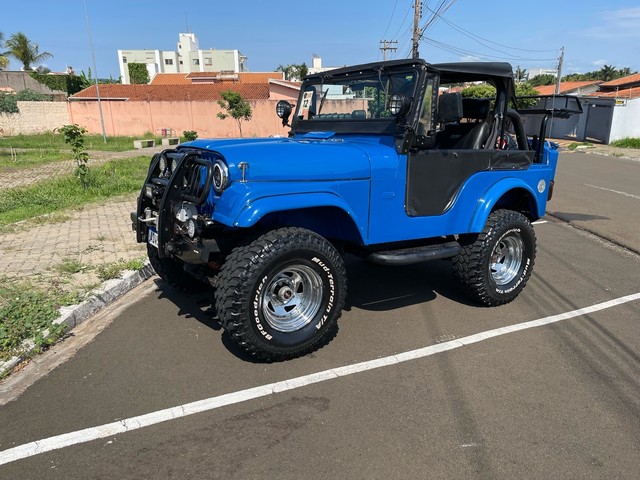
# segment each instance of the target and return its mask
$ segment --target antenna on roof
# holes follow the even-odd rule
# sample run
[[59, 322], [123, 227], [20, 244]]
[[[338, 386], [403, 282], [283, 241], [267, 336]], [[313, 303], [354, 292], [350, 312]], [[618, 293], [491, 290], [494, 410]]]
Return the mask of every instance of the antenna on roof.
[[185, 17], [186, 29], [186, 33], [191, 33], [189, 27], [188, 19], [187, 14], [185, 11]]

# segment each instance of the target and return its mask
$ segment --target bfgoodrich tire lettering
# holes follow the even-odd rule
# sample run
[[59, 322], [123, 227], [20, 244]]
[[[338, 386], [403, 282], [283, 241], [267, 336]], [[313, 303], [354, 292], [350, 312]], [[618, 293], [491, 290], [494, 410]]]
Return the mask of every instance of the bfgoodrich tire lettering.
[[528, 219], [520, 213], [509, 210], [497, 210], [489, 216], [484, 229], [479, 235], [461, 240], [463, 251], [453, 259], [453, 267], [454, 277], [461, 288], [470, 298], [486, 306], [495, 306], [507, 303], [515, 299], [525, 286], [532, 272], [536, 253], [536, 239], [534, 231]]
[[342, 259], [330, 242], [311, 231], [293, 227], [270, 231], [246, 246], [238, 247], [231, 252], [221, 269], [215, 297], [215, 302], [220, 322], [231, 337], [241, 348], [254, 357], [266, 360], [281, 360], [296, 357], [316, 349], [331, 338], [337, 328], [336, 324], [345, 302], [347, 287], [346, 273]]

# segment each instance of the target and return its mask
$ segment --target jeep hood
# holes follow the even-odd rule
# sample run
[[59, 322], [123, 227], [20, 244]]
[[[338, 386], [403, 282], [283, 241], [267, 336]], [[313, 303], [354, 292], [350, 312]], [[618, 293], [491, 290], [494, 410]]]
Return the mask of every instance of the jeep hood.
[[308, 181], [369, 179], [371, 175], [371, 164], [379, 157], [397, 156], [393, 148], [373, 141], [360, 138], [347, 139], [330, 136], [330, 138], [277, 138], [221, 140], [199, 140], [182, 145], [218, 153], [228, 164], [231, 180], [238, 180], [243, 176], [238, 165], [243, 162], [248, 165], [245, 176], [246, 181]]

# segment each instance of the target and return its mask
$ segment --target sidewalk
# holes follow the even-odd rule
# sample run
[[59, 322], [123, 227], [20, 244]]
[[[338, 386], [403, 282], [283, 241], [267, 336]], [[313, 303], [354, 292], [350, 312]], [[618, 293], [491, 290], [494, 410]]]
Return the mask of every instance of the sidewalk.
[[[126, 261], [146, 257], [146, 249], [144, 245], [136, 243], [135, 234], [131, 228], [130, 212], [135, 210], [137, 193], [122, 197], [118, 197], [101, 204], [88, 205], [77, 210], [58, 213], [15, 224], [0, 236], [0, 264], [3, 268], [0, 278], [14, 282], [28, 282], [37, 287], [62, 289], [69, 292], [85, 292], [102, 283], [96, 272], [96, 267], [108, 265], [122, 260]], [[63, 161], [27, 169], [0, 172], [0, 190], [35, 183], [41, 180], [68, 174], [76, 167], [73, 161]], [[90, 152], [90, 166], [99, 165], [113, 159], [152, 155], [163, 147], [121, 152]]]

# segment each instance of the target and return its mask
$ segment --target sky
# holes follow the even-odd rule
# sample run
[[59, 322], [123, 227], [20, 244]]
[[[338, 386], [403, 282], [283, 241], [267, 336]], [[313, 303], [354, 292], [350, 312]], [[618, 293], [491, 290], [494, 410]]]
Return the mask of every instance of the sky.
[[[0, 0], [0, 30], [6, 38], [20, 31], [54, 57], [41, 64], [55, 71], [63, 71], [70, 64], [78, 74], [92, 66], [85, 6], [88, 14], [99, 78], [119, 78], [117, 50], [146, 49], [175, 50], [179, 33], [188, 31], [197, 35], [201, 48], [237, 49], [247, 56], [249, 71], [272, 71], [279, 65], [311, 63], [313, 55], [321, 56], [323, 66], [341, 66], [382, 60], [381, 40], [396, 41], [397, 52], [387, 51], [387, 58], [410, 58], [414, 0], [324, 0], [320, 1], [212, 0], [127, 0]], [[606, 64], [640, 71], [640, 6], [638, 0], [511, 0], [449, 0], [450, 8], [428, 27], [420, 44], [420, 57], [432, 63], [475, 60], [506, 61], [527, 69], [556, 67], [561, 47], [565, 48], [563, 74], [596, 70]], [[430, 20], [441, 0], [421, 0], [424, 6], [421, 26]], [[22, 64], [12, 59], [9, 70], [19, 70]]]

